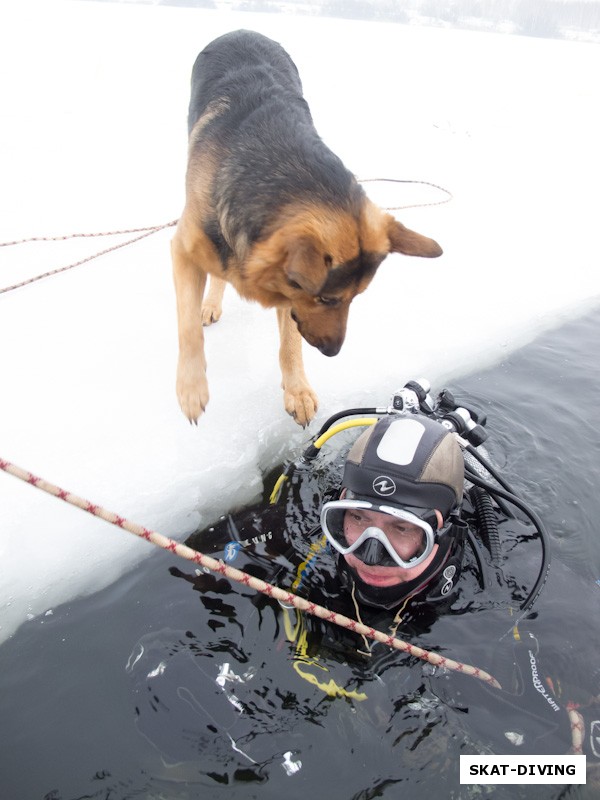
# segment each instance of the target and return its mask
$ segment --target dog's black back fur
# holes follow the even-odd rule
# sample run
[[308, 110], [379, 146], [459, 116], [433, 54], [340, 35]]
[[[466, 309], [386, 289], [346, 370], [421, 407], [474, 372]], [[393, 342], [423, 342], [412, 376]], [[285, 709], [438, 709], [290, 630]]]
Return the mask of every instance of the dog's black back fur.
[[192, 69], [192, 90], [188, 118], [188, 133], [212, 100], [224, 96], [236, 101], [231, 104], [243, 112], [247, 100], [252, 107], [256, 102], [256, 89], [263, 95], [270, 95], [272, 91], [288, 94], [288, 100], [300, 101], [309, 116], [308, 106], [302, 98], [302, 87], [297, 68], [287, 53], [279, 44], [256, 32], [240, 30], [222, 36], [210, 43], [198, 56]]
[[[353, 176], [334, 153], [327, 148], [316, 132], [308, 106], [302, 95], [302, 86], [296, 65], [280, 45], [255, 31], [237, 31], [225, 35], [212, 42], [200, 53], [193, 67], [191, 96], [188, 119], [189, 132], [212, 103], [222, 109], [203, 129], [198, 139], [199, 145], [207, 136], [222, 148], [222, 156], [213, 186], [213, 206], [215, 218], [206, 223], [205, 232], [223, 249], [225, 240], [234, 242], [241, 233], [250, 245], [265, 235], [268, 224], [285, 205], [303, 200], [351, 209], [358, 208], [363, 192]], [[219, 231], [219, 222], [225, 209], [229, 231]]]

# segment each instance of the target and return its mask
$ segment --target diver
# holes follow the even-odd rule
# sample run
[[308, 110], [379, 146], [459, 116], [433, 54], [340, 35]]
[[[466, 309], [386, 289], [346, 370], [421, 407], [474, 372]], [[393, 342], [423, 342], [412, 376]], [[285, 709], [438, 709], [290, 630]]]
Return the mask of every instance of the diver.
[[[479, 573], [480, 589], [488, 598], [478, 600], [479, 609], [506, 606], [498, 621], [484, 615], [479, 635], [485, 644], [478, 656], [486, 661], [486, 669], [501, 669], [505, 691], [492, 690], [481, 682], [447, 675], [429, 683], [434, 695], [470, 713], [470, 726], [476, 725], [477, 706], [485, 706], [486, 717], [491, 707], [503, 729], [503, 753], [554, 754], [583, 751], [594, 760], [600, 760], [600, 724], [593, 719], [600, 716], [597, 681], [591, 680], [588, 691], [576, 690], [587, 701], [579, 705], [570, 697], [559, 698], [560, 683], [549, 669], [556, 658], [544, 653], [527, 616], [536, 596], [518, 589], [501, 600], [492, 592], [485, 564], [485, 539], [488, 549], [488, 570], [501, 574], [499, 559], [492, 556], [496, 525], [490, 523], [491, 501], [482, 514], [479, 488], [470, 484], [469, 497], [465, 497], [465, 460], [456, 432], [414, 409], [407, 414], [386, 414], [357, 438], [346, 457], [339, 497], [324, 503], [320, 513], [320, 527], [331, 550], [341, 597], [345, 595], [347, 615], [350, 597], [356, 618], [396, 634], [424, 635], [442, 615], [463, 615], [479, 593], [472, 587], [463, 592], [467, 571]], [[328, 627], [320, 642], [329, 646], [353, 634]], [[372, 658], [383, 646], [364, 641], [357, 652]], [[332, 592], [330, 573], [325, 594], [331, 607]], [[314, 588], [319, 582], [319, 571], [314, 569], [310, 580]], [[512, 645], [500, 645], [509, 628]], [[476, 567], [466, 548], [467, 541], [478, 562]], [[544, 583], [546, 558], [537, 583]], [[500, 620], [499, 636], [495, 644], [493, 630]], [[505, 611], [518, 614], [509, 623]], [[380, 658], [381, 666], [390, 659], [389, 653]], [[479, 528], [476, 539], [468, 531]], [[486, 486], [471, 472], [471, 479]], [[471, 624], [471, 637], [479, 627]], [[486, 735], [483, 722], [480, 737]], [[315, 591], [307, 595], [315, 601]], [[514, 519], [511, 527], [520, 528]]]
[[[449, 392], [442, 393], [435, 404], [421, 383], [411, 382], [395, 395], [391, 406], [383, 409], [353, 409], [330, 418], [299, 460], [290, 462], [275, 485], [269, 506], [243, 510], [192, 536], [187, 544], [203, 552], [221, 553], [223, 559], [252, 574], [360, 622], [490, 671], [503, 687], [495, 690], [478, 680], [429, 665], [318, 618], [282, 606], [274, 611], [289, 645], [294, 676], [328, 698], [340, 698], [361, 707], [377, 686], [384, 686], [393, 704], [405, 695], [408, 707], [429, 713], [451, 709], [466, 735], [498, 754], [563, 754], [582, 751], [594, 762], [600, 762], [600, 711], [598, 671], [571, 659], [561, 663], [566, 647], [544, 642], [537, 629], [537, 602], [548, 573], [548, 547], [542, 522], [477, 450], [486, 438], [484, 415], [458, 406]], [[170, 572], [193, 583], [208, 609], [224, 616], [213, 575], [187, 575], [176, 568]], [[343, 455], [315, 465], [324, 443], [341, 431], [364, 427]], [[249, 604], [262, 615], [268, 601], [262, 596]], [[244, 681], [235, 675], [236, 702]], [[243, 622], [239, 647], [245, 642]], [[561, 596], [561, 584], [552, 593]]]
[[464, 479], [464, 461], [459, 445], [448, 429], [422, 415], [385, 416], [358, 437], [347, 456], [341, 486], [340, 498], [324, 503], [320, 516], [321, 527], [336, 556], [341, 581], [360, 603], [374, 608], [393, 609], [402, 604], [405, 610], [410, 599], [436, 594], [438, 598], [447, 597], [458, 578], [464, 541], [464, 528], [460, 519]]

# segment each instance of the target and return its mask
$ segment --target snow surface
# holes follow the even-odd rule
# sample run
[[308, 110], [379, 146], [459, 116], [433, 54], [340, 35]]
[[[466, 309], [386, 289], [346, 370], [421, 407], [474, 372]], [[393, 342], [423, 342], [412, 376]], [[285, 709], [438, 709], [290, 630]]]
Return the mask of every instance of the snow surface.
[[[20, 0], [0, 8], [1, 123], [0, 128], [0, 240], [85, 231], [105, 231], [164, 223], [179, 216], [183, 203], [189, 73], [197, 52], [215, 36], [240, 27], [257, 29], [283, 43], [297, 63], [319, 132], [358, 176], [429, 180], [450, 190], [455, 198], [449, 204], [396, 212], [405, 224], [439, 240], [446, 254], [435, 262], [390, 256], [367, 292], [352, 304], [347, 340], [340, 356], [329, 360], [306, 345], [306, 367], [321, 402], [319, 420], [348, 405], [383, 403], [410, 377], [427, 375], [439, 389], [446, 380], [499, 360], [544, 330], [598, 303], [600, 290], [596, 236], [600, 159], [600, 49], [593, 45], [469, 32], [317, 18], [104, 3]], [[304, 443], [309, 435], [284, 414], [279, 381], [275, 314], [241, 301], [228, 289], [223, 320], [206, 332], [211, 402], [197, 429], [186, 422], [175, 398], [176, 326], [168, 242], [172, 231], [167, 230], [76, 269], [0, 297], [0, 456], [96, 503], [178, 539], [260, 494], [263, 473]], [[148, 555], [153, 547], [0, 472], [0, 640], [9, 637], [23, 621], [48, 613], [56, 605], [104, 587]], [[0, 287], [69, 263], [123, 238], [0, 247]], [[384, 206], [443, 200], [434, 188], [408, 184], [372, 186], [371, 197]]]

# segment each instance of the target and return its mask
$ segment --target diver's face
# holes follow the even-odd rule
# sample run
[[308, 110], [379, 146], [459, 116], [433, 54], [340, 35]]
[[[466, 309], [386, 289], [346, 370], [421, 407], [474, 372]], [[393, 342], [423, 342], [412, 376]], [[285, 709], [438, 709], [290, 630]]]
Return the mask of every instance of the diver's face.
[[[417, 526], [384, 513], [365, 509], [347, 509], [344, 520], [344, 535], [349, 545], [353, 544], [367, 527], [376, 527], [382, 530], [393, 548], [403, 560], [408, 561], [418, 552], [422, 542], [423, 530]], [[421, 575], [433, 560], [438, 549], [436, 543], [427, 559], [413, 568], [408, 569], [398, 566], [367, 565], [352, 553], [344, 555], [346, 562], [358, 575], [361, 580], [370, 585], [383, 588], [392, 586], [412, 580]]]

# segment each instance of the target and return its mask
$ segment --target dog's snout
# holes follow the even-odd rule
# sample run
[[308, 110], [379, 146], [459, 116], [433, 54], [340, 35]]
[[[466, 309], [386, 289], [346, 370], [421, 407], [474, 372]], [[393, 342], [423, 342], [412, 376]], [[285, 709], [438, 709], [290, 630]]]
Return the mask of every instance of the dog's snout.
[[334, 341], [332, 342], [326, 342], [318, 344], [317, 343], [317, 347], [322, 354], [326, 356], [331, 357], [336, 356], [339, 352], [342, 346], [342, 342]]
[[296, 318], [292, 311], [292, 317], [296, 323], [299, 331], [302, 336], [309, 344], [317, 349], [324, 355], [330, 357], [336, 356], [341, 349], [344, 340], [344, 336], [326, 337], [316, 335], [311, 331]]
[[308, 321], [300, 318], [294, 311], [291, 311], [291, 317], [296, 323], [298, 330], [307, 343], [317, 349], [324, 355], [330, 357], [336, 356], [340, 351], [345, 338], [345, 317], [341, 320], [334, 320], [338, 324], [328, 326], [329, 330], [319, 330], [317, 325], [312, 321]]

